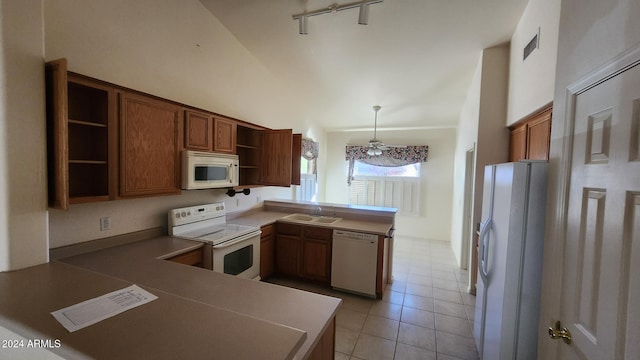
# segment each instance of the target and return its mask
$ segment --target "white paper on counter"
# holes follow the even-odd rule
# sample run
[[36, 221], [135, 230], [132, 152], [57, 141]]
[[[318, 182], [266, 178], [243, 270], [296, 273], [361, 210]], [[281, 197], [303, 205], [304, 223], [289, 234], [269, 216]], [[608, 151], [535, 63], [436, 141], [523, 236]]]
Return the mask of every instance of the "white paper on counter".
[[157, 299], [158, 297], [135, 285], [109, 293], [50, 313], [70, 332], [73, 332], [124, 312]]

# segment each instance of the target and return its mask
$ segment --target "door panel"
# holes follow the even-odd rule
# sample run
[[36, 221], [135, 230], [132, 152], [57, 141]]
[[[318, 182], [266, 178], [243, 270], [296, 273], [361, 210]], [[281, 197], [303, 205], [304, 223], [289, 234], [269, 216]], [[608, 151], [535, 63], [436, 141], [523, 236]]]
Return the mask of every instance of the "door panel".
[[637, 211], [640, 203], [640, 159], [638, 152], [640, 109], [640, 66], [636, 66], [577, 95], [575, 105], [571, 162], [571, 176], [569, 189], [563, 282], [560, 321], [570, 330], [573, 340], [572, 344], [559, 346], [559, 359], [633, 359], [640, 350], [638, 343], [640, 314], [640, 215]]

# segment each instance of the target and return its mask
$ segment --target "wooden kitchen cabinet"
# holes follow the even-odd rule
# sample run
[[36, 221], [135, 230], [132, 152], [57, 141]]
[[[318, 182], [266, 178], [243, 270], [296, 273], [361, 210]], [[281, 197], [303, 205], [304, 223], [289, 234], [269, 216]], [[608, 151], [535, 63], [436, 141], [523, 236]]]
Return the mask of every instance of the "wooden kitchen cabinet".
[[276, 225], [276, 243], [275, 256], [276, 272], [281, 275], [287, 276], [300, 277], [301, 261], [302, 233], [302, 226], [300, 225], [278, 222]]
[[211, 114], [206, 113], [193, 110], [184, 110], [184, 135], [184, 147], [189, 150], [204, 151], [211, 151], [213, 148], [213, 118]]
[[181, 174], [180, 161], [180, 150], [182, 146], [182, 124], [181, 107], [172, 103], [147, 96], [128, 92], [120, 92], [120, 197], [128, 197], [179, 194]]
[[275, 262], [275, 253], [276, 247], [274, 233], [274, 224], [261, 226], [260, 258], [260, 275], [261, 279], [266, 279], [273, 275], [275, 272], [276, 267]]
[[45, 69], [47, 124], [49, 206], [67, 210], [70, 204], [108, 200], [114, 198], [116, 190], [117, 154], [116, 110], [115, 90], [107, 84], [67, 71], [67, 63], [64, 58], [46, 63]]
[[239, 157], [240, 167], [240, 186], [260, 185], [271, 186], [290, 186], [292, 182], [292, 172], [296, 170], [299, 174], [299, 162], [297, 169], [293, 169], [292, 150], [293, 138], [292, 129], [276, 130], [265, 129], [243, 125], [237, 125], [236, 152]]
[[305, 278], [318, 281], [329, 284], [331, 280], [332, 238], [333, 230], [329, 228], [308, 226], [304, 226], [302, 240], [302, 267], [301, 276]]
[[185, 253], [174, 256], [166, 259], [166, 260], [182, 264], [203, 268], [204, 266], [204, 248], [200, 248], [198, 249], [192, 250]]
[[290, 180], [291, 185], [301, 185], [301, 168], [302, 146], [302, 134], [292, 134], [292, 159], [291, 182]]
[[213, 151], [216, 152], [234, 154], [236, 153], [236, 137], [237, 131], [236, 122], [230, 119], [214, 116], [214, 138]]
[[509, 161], [513, 162], [527, 159], [530, 160], [548, 160], [549, 156], [550, 135], [552, 112], [552, 107], [550, 106], [524, 119], [511, 127], [510, 128], [510, 144]]

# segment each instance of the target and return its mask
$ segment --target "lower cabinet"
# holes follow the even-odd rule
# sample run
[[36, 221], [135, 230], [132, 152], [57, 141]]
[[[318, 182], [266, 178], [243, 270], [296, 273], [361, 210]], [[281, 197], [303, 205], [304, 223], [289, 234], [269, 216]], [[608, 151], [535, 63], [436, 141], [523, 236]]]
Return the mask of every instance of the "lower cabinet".
[[283, 223], [276, 223], [276, 238], [275, 261], [276, 272], [281, 275], [288, 276], [298, 277], [300, 273], [300, 266], [302, 239], [302, 226], [293, 224]]
[[303, 228], [302, 249], [302, 268], [301, 275], [302, 277], [330, 284], [331, 278], [332, 235], [333, 230], [329, 228], [312, 227], [306, 226]]
[[309, 360], [333, 360], [335, 356], [335, 336], [336, 322], [334, 317], [331, 321], [327, 328], [322, 335], [320, 340], [314, 348], [311, 353]]
[[284, 223], [276, 223], [276, 243], [275, 252], [276, 272], [281, 275], [295, 277], [304, 278], [328, 284], [330, 284], [331, 276], [331, 250], [332, 228], [327, 228]]
[[260, 276], [262, 279], [266, 279], [275, 273], [275, 250], [274, 225], [271, 224], [261, 227], [260, 258]]
[[204, 266], [204, 248], [201, 248], [194, 250], [168, 258], [166, 260], [182, 264], [203, 268]]

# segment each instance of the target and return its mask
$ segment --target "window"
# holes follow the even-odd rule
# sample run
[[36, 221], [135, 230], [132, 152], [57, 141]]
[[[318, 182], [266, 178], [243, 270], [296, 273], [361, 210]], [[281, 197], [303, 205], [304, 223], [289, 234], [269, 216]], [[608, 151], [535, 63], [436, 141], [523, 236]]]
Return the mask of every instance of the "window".
[[366, 164], [359, 161], [355, 161], [354, 166], [353, 179], [349, 188], [349, 204], [391, 207], [397, 208], [399, 214], [410, 215], [419, 215], [419, 210], [420, 197], [419, 195], [420, 185], [421, 163], [412, 164], [396, 167], [386, 167]]
[[316, 159], [308, 160], [303, 156], [301, 159], [301, 172], [300, 185], [297, 189], [296, 194], [296, 199], [307, 201], [316, 201], [317, 188], [317, 184], [315, 171], [315, 167]]
[[378, 166], [366, 164], [357, 160], [354, 164], [354, 177], [362, 176], [393, 177], [420, 177], [420, 170], [421, 168], [420, 163], [411, 164], [403, 166], [391, 167]]

